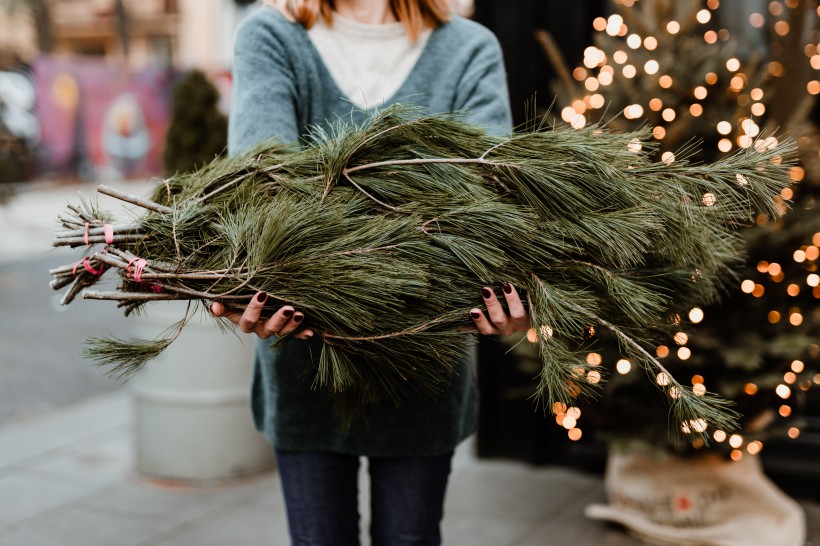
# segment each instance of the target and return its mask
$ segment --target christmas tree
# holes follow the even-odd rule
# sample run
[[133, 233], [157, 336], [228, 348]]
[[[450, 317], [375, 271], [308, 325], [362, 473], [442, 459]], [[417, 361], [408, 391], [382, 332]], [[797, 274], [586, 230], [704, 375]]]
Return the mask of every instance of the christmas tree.
[[174, 89], [173, 110], [171, 122], [167, 133], [163, 159], [166, 172], [170, 174], [190, 172], [210, 162], [216, 157], [224, 154], [227, 146], [227, 118], [218, 110], [219, 92], [201, 71], [192, 70], [184, 74]]
[[[743, 417], [741, 430], [734, 433], [718, 430], [711, 434], [713, 448], [730, 450], [732, 459], [760, 452], [764, 439], [800, 436], [800, 414], [812, 385], [820, 384], [820, 325], [818, 261], [820, 254], [820, 218], [815, 204], [820, 182], [819, 132], [811, 117], [820, 88], [819, 9], [814, 2], [792, 0], [768, 2], [767, 13], [750, 12], [743, 26], [732, 31], [720, 25], [726, 18], [719, 0], [678, 2], [615, 0], [616, 13], [594, 21], [596, 44], [586, 49], [582, 67], [567, 68], [549, 36], [542, 32], [538, 37], [561, 77], [556, 87], [561, 118], [576, 129], [601, 120], [623, 131], [642, 123], [650, 125], [661, 160], [672, 164], [683, 154], [710, 162], [738, 148], [763, 151], [777, 142], [772, 133], [785, 130], [799, 144], [800, 164], [791, 169], [791, 178], [800, 184], [782, 191], [782, 203], [792, 209], [780, 222], [757, 216], [757, 226], [744, 231], [749, 258], [720, 306], [695, 305], [680, 319], [678, 332], [667, 342], [656, 347], [656, 354], [676, 377], [686, 378], [695, 393], [716, 392], [735, 402]], [[643, 440], [680, 451], [700, 449], [706, 444], [696, 435], [681, 444], [670, 433], [662, 398], [653, 394], [631, 360], [623, 357], [614, 345], [605, 340], [587, 354], [587, 362], [612, 371], [601, 405], [553, 408], [558, 423], [568, 429], [571, 440], [582, 437], [578, 424], [581, 413], [598, 434], [609, 440]], [[685, 435], [696, 431], [693, 424], [677, 424]], [[669, 380], [661, 373], [653, 380], [662, 388]]]

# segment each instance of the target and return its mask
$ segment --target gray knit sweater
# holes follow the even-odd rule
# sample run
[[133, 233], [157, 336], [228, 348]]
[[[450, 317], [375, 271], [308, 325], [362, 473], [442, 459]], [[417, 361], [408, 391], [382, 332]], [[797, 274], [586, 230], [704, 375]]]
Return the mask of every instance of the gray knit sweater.
[[[278, 449], [301, 451], [326, 451], [374, 456], [431, 455], [449, 452], [474, 429], [476, 406], [475, 380], [465, 363], [444, 396], [434, 399], [409, 398], [399, 409], [388, 403], [371, 409], [350, 428], [342, 426], [324, 392], [311, 389], [316, 370], [315, 360], [321, 349], [319, 340], [307, 342], [295, 340], [276, 354], [268, 348], [269, 342], [257, 340], [255, 372], [251, 404], [256, 425]], [[234, 83], [229, 128], [229, 152], [236, 155], [264, 141], [303, 142], [311, 127], [346, 118], [358, 122], [368, 113], [355, 109], [339, 89], [302, 26], [286, 20], [278, 11], [265, 7], [250, 16], [238, 29], [233, 73]], [[500, 48], [494, 36], [485, 27], [455, 16], [450, 22], [434, 30], [411, 73], [385, 105], [410, 102], [431, 112], [465, 111], [470, 120], [497, 134], [512, 130], [507, 88]]]

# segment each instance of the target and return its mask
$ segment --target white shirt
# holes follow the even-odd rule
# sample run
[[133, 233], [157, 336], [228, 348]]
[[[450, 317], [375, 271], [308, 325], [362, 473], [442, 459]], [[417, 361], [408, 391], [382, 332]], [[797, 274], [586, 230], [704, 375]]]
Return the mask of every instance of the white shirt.
[[384, 24], [365, 24], [342, 17], [334, 12], [332, 26], [328, 26], [320, 16], [309, 31], [308, 35], [334, 80], [347, 99], [360, 108], [372, 108], [380, 105], [393, 97], [410, 73], [426, 44], [431, 32], [428, 28], [422, 32], [415, 43], [411, 42], [405, 26], [400, 22]]

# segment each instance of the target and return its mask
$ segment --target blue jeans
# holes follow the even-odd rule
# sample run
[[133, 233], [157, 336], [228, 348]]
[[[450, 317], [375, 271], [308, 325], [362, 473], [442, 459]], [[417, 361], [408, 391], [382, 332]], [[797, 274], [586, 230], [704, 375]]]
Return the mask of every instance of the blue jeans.
[[[359, 546], [358, 484], [359, 456], [320, 452], [293, 452], [277, 450], [277, 459], [287, 512], [289, 530], [293, 546]], [[371, 485], [371, 520], [370, 533], [373, 546], [437, 546], [441, 544], [440, 524], [443, 514], [444, 497], [451, 464], [452, 452], [444, 455], [424, 457], [370, 457], [369, 462]]]

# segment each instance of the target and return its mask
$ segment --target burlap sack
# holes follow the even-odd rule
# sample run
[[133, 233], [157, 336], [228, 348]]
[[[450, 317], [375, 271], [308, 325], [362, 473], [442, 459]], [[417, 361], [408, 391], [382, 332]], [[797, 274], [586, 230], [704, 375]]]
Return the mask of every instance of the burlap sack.
[[653, 456], [637, 452], [610, 453], [606, 472], [605, 483], [610, 505], [593, 504], [586, 507], [587, 517], [620, 523], [646, 542], [667, 545], [728, 546], [803, 546], [805, 539], [805, 516], [801, 506], [783, 493], [763, 474], [757, 457], [747, 455], [737, 462], [727, 461], [715, 456], [685, 459], [669, 455]]

